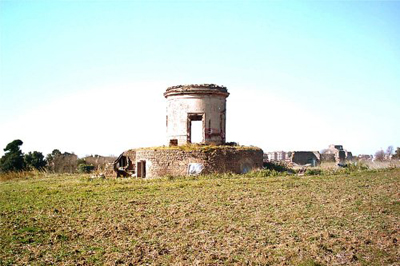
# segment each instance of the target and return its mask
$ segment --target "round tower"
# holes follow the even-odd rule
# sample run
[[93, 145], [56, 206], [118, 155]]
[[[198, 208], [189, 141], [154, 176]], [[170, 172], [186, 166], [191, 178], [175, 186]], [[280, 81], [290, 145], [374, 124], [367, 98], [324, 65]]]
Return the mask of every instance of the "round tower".
[[169, 87], [164, 94], [167, 101], [167, 114], [166, 118], [167, 136], [168, 145], [172, 146], [183, 145], [190, 143], [196, 143], [220, 145], [225, 143], [226, 135], [226, 99], [229, 95], [226, 87], [213, 84], [194, 84], [190, 85], [181, 85]]

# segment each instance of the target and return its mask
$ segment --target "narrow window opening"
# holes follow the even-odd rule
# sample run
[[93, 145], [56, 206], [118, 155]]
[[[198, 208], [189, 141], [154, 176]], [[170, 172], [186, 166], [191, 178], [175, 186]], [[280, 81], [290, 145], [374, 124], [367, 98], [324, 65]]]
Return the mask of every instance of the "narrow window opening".
[[176, 139], [171, 139], [169, 145], [170, 146], [178, 146], [178, 140]]

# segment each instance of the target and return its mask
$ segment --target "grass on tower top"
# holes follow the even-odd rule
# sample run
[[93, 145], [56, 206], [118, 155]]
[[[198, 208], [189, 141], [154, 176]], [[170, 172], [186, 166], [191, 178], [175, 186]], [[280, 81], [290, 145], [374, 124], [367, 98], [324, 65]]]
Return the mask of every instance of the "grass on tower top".
[[207, 152], [205, 151], [224, 150], [250, 150], [248, 151], [262, 150], [258, 147], [253, 146], [231, 145], [216, 145], [196, 144], [185, 144], [187, 145], [173, 146], [165, 146], [147, 147], [139, 148], [135, 150], [172, 150], [193, 151], [202, 151]]

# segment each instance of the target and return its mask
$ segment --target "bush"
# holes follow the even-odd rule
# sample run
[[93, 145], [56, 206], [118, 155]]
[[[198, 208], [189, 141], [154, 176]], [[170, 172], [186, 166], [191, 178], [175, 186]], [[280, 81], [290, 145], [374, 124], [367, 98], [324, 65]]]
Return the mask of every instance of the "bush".
[[78, 167], [78, 172], [83, 173], [91, 173], [94, 169], [95, 167], [93, 165], [83, 164], [79, 164]]
[[264, 169], [273, 170], [279, 172], [292, 172], [294, 171], [285, 164], [286, 163], [278, 162], [275, 163], [271, 162], [264, 162], [263, 165]]
[[305, 175], [319, 175], [323, 174], [323, 170], [321, 169], [308, 169], [305, 171]]
[[30, 152], [24, 155], [24, 158], [27, 169], [34, 170], [34, 169], [39, 170], [44, 170], [46, 165], [46, 162], [42, 153], [41, 152], [33, 151], [35, 152]]
[[245, 176], [250, 177], [264, 177], [277, 176], [282, 175], [282, 173], [275, 170], [266, 169], [263, 169], [259, 170], [251, 171], [245, 174]]
[[360, 162], [354, 162], [356, 163], [351, 163], [347, 164], [347, 168], [350, 172], [359, 171], [368, 170], [369, 168], [369, 166], [364, 163]]

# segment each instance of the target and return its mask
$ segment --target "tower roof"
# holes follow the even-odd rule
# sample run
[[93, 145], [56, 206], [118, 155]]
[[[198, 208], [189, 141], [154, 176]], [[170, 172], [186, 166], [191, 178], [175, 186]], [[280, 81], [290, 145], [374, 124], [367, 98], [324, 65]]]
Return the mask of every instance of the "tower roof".
[[212, 94], [219, 95], [227, 97], [229, 96], [229, 94], [226, 87], [225, 86], [221, 86], [214, 84], [189, 84], [187, 85], [180, 85], [168, 87], [164, 95], [167, 99], [168, 96], [175, 95], [196, 94]]

